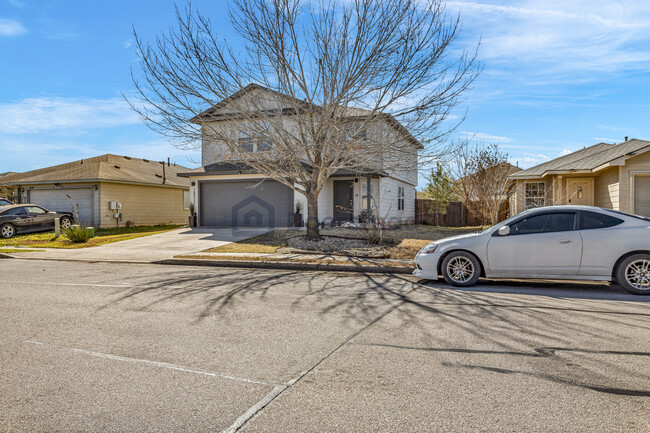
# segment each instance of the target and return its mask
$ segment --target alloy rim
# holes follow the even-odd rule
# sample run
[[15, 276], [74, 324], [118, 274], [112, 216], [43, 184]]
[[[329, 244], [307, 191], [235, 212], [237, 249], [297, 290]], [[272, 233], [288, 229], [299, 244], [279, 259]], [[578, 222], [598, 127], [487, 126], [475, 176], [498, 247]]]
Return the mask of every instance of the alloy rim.
[[650, 260], [643, 259], [632, 262], [628, 265], [625, 271], [625, 277], [627, 282], [634, 288], [638, 290], [650, 290]]
[[66, 218], [61, 221], [61, 227], [66, 229], [70, 227], [71, 225], [70, 220]]
[[460, 283], [464, 283], [468, 281], [473, 277], [474, 273], [474, 267], [470, 259], [460, 256], [451, 259], [447, 265], [447, 272], [451, 279], [455, 281]]
[[11, 237], [13, 234], [14, 230], [12, 226], [6, 226], [2, 227], [1, 233], [3, 237]]

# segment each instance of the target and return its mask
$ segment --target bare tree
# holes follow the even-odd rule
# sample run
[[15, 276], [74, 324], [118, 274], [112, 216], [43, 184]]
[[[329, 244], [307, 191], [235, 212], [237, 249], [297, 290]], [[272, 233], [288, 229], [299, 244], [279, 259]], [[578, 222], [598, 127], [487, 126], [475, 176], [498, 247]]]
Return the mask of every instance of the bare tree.
[[[402, 170], [417, 163], [419, 153], [421, 163], [444, 152], [445, 140], [459, 122], [449, 125], [449, 116], [479, 72], [475, 52], [452, 51], [459, 34], [459, 17], [449, 18], [441, 0], [322, 0], [318, 2], [303, 0], [230, 0], [229, 20], [241, 39], [243, 49], [238, 51], [221, 38], [209, 19], [189, 7], [176, 11], [177, 27], [157, 37], [153, 43], [144, 42], [134, 30], [142, 70], [132, 75], [138, 97], [128, 101], [149, 126], [179, 147], [196, 149], [203, 141], [214, 145], [203, 147], [203, 161], [238, 161], [262, 175], [286, 185], [307, 197], [308, 237], [318, 238], [318, 196], [329, 177], [338, 172], [347, 170], [363, 175], [382, 169]], [[271, 92], [256, 92], [262, 86]]]
[[499, 214], [503, 204], [507, 202], [514, 184], [508, 176], [518, 169], [509, 163], [507, 153], [501, 151], [497, 144], [480, 145], [469, 142], [460, 149], [455, 165], [458, 179], [455, 183], [459, 196], [472, 215], [479, 219], [481, 224], [496, 224], [499, 220]]

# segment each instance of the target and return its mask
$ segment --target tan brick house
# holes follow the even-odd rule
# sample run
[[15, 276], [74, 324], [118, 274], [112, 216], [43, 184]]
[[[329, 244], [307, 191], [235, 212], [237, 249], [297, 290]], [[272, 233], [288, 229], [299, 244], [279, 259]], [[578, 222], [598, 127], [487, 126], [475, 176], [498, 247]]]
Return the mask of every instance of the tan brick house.
[[511, 197], [511, 213], [516, 214], [528, 208], [552, 205], [561, 205], [565, 204], [597, 206], [650, 217], [650, 141], [631, 139], [618, 144], [599, 143], [594, 145], [516, 173], [509, 177], [515, 182], [515, 192]]
[[[128, 221], [134, 225], [186, 224], [189, 216], [189, 180], [176, 175], [181, 172], [187, 172], [188, 168], [174, 164], [110, 154], [95, 157], [21, 173], [14, 173], [1, 178], [2, 185], [14, 188], [21, 202], [41, 205], [49, 210], [71, 211], [72, 206], [68, 194], [78, 206], [78, 215], [82, 223], [99, 227], [124, 226]], [[115, 209], [116, 203], [120, 203], [120, 209]]]

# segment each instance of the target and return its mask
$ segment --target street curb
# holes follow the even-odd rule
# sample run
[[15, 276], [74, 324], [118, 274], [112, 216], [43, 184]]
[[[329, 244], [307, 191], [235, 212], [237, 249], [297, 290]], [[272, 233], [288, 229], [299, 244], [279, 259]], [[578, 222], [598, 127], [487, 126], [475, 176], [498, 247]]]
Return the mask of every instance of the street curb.
[[152, 263], [167, 265], [196, 266], [230, 267], [251, 268], [279, 269], [296, 270], [325, 271], [351, 272], [372, 273], [407, 274], [411, 274], [414, 270], [408, 267], [390, 266], [351, 265], [337, 264], [326, 264], [283, 261], [257, 261], [235, 260], [215, 260], [193, 259], [167, 259]]
[[6, 254], [0, 254], [0, 258], [30, 260], [59, 261], [72, 262], [126, 264], [151, 264], [185, 266], [237, 267], [242, 268], [275, 269], [316, 271], [350, 272], [367, 273], [402, 274], [411, 274], [413, 269], [407, 267], [391, 266], [352, 265], [336, 264], [326, 264], [284, 261], [263, 261], [229, 260], [187, 259], [168, 259], [157, 261], [134, 261], [122, 260], [88, 259], [49, 258], [39, 257], [13, 256]]
[[75, 259], [67, 258], [40, 257], [16, 256], [5, 254], [0, 254], [0, 259], [4, 258], [22, 260], [49, 261], [79, 262], [86, 263], [102, 263], [133, 264], [156, 264], [156, 262], [144, 261], [122, 260], [96, 259], [83, 259], [73, 258]]

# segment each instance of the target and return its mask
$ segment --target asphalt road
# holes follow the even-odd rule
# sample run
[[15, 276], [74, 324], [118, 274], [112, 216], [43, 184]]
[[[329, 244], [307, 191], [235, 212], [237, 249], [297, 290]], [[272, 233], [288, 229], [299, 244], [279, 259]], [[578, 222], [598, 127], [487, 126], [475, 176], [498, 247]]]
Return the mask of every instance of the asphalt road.
[[154, 265], [88, 263], [2, 259], [0, 263], [0, 431], [243, 431], [247, 432], [450, 431], [593, 431], [650, 432], [650, 297], [636, 297], [609, 286], [549, 283], [484, 282], [473, 289], [457, 290], [438, 283], [424, 286], [411, 278], [354, 274], [182, 267]]

